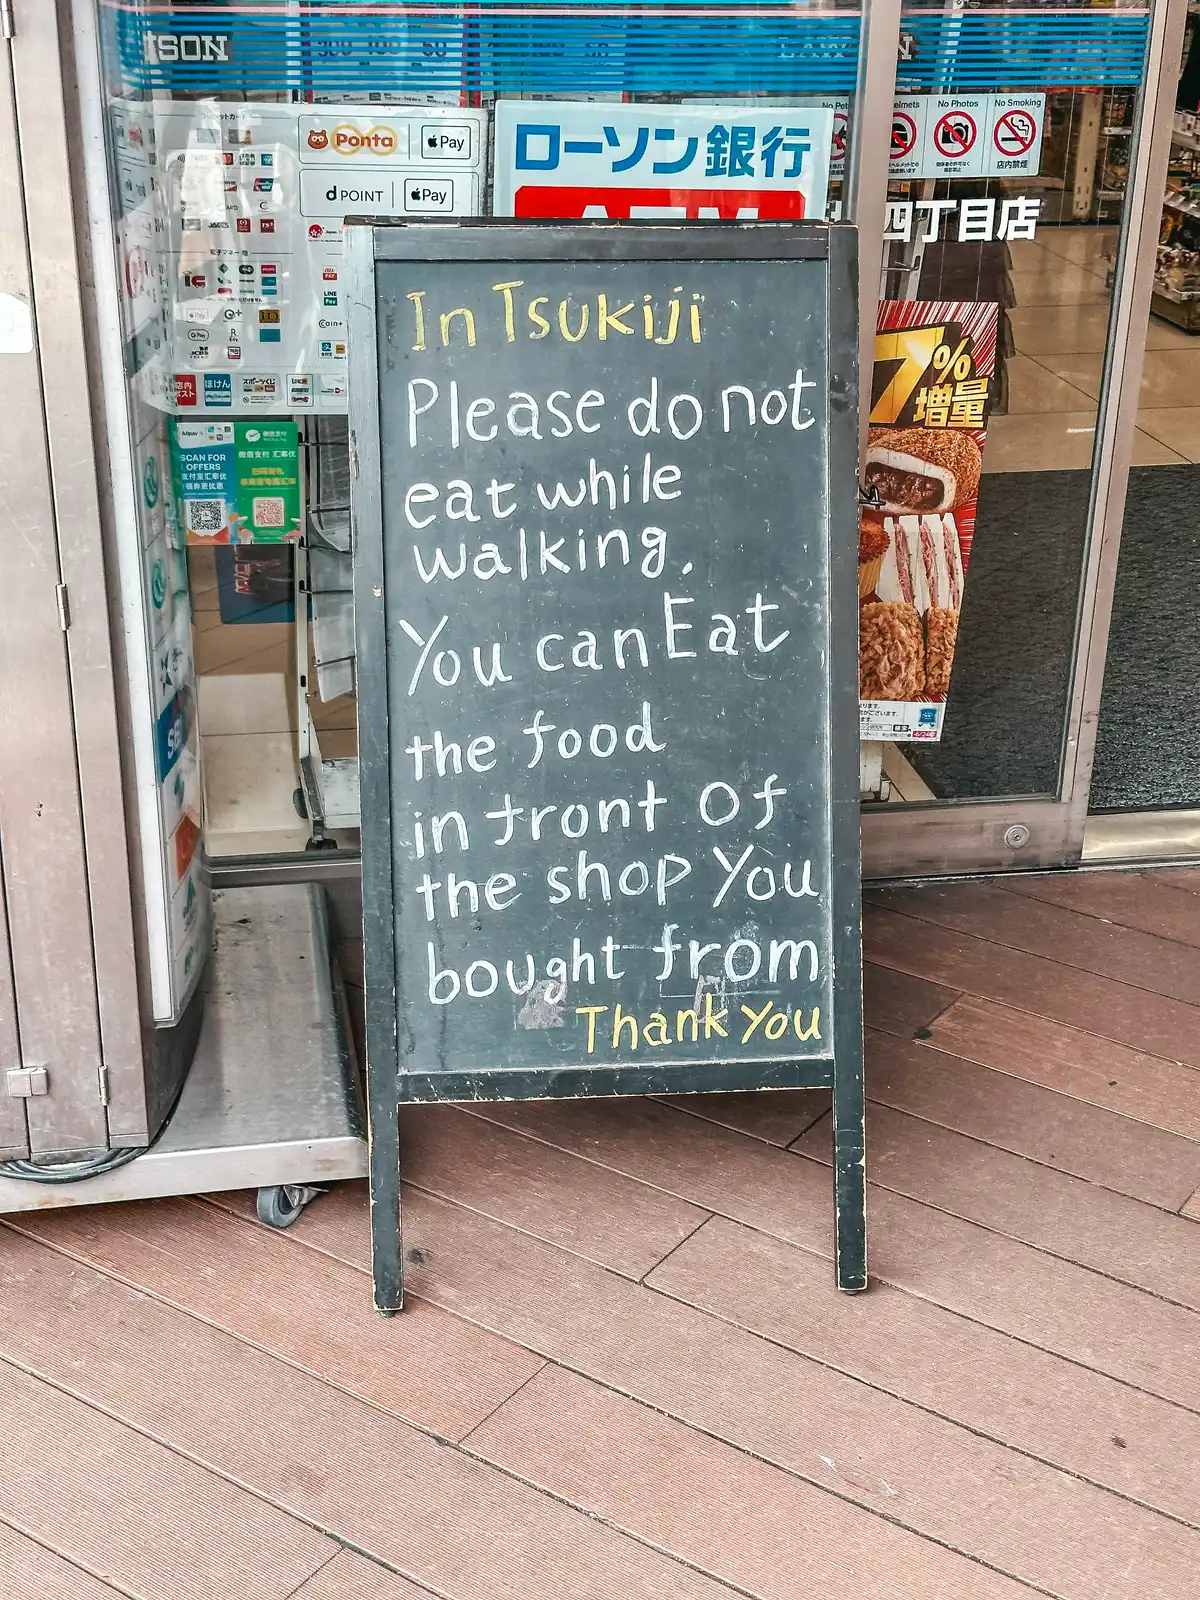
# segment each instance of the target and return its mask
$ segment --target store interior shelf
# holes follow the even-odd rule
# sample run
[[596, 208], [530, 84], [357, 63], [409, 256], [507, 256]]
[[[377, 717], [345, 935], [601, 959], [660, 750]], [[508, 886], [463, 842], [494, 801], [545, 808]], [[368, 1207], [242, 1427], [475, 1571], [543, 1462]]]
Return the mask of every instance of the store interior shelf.
[[1153, 293], [1178, 304], [1189, 304], [1200, 301], [1200, 289], [1186, 292], [1177, 290], [1166, 284], [1156, 277], [1153, 286]]

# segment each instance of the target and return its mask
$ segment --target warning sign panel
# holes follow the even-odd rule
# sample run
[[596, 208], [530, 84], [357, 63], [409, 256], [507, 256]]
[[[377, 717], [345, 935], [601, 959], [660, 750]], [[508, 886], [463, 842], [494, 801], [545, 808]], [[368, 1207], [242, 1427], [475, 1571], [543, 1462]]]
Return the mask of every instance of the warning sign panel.
[[899, 97], [894, 102], [890, 144], [889, 179], [901, 179], [924, 176], [923, 162], [927, 115], [930, 100], [928, 96]]
[[838, 180], [844, 178], [849, 136], [850, 96], [824, 96], [815, 98], [809, 103], [815, 109], [832, 112], [829, 174], [831, 179]]
[[985, 141], [988, 128], [990, 97], [986, 96], [928, 96], [927, 133], [922, 170], [924, 176], [950, 178], [981, 176], [987, 170]]
[[990, 119], [987, 131], [985, 171], [990, 175], [1030, 175], [1039, 172], [1044, 122], [1045, 94], [990, 96]]
[[844, 170], [848, 138], [848, 109], [837, 109], [834, 113], [831, 148], [831, 174], [835, 171], [840, 175]]

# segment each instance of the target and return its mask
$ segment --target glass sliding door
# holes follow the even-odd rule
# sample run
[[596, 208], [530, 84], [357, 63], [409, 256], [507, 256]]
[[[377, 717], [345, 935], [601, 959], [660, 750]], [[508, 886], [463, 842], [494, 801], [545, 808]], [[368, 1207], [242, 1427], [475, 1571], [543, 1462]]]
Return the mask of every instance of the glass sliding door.
[[1200, 678], [1200, 317], [1200, 20], [1189, 9], [1166, 137], [1169, 147], [1150, 302], [1136, 405], [1138, 431], [1161, 443], [1162, 461], [1133, 466], [1114, 586], [1112, 617], [1093, 771], [1085, 855], [1092, 860], [1177, 858], [1200, 854], [1200, 723], [1195, 712]]
[[[865, 511], [861, 558], [864, 640], [896, 618], [913, 639], [911, 671], [886, 679], [864, 658], [864, 691], [872, 699], [870, 731], [882, 742], [878, 790], [863, 819], [867, 870], [880, 875], [1063, 864], [1079, 857], [1086, 804], [1096, 656], [1102, 650], [1125, 471], [1169, 469], [1181, 459], [1162, 432], [1119, 405], [1138, 287], [1138, 246], [1158, 224], [1161, 195], [1150, 206], [1151, 130], [1167, 76], [1173, 99], [1177, 57], [1167, 67], [1174, 14], [1168, 5], [957, 9], [905, 5], [897, 83], [867, 478], [881, 486], [883, 505]], [[902, 354], [914, 367], [911, 402], [898, 413], [888, 386]]]

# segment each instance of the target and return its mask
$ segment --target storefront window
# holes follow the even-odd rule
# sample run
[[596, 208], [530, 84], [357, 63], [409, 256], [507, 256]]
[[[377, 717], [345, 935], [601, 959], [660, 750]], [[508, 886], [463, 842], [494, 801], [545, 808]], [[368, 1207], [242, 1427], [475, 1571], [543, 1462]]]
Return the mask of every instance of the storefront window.
[[119, 223], [129, 402], [142, 479], [158, 486], [141, 526], [162, 695], [154, 715], [176, 717], [162, 765], [166, 839], [184, 816], [212, 859], [357, 844], [358, 801], [341, 224], [346, 213], [411, 216], [797, 217], [838, 213], [860, 31], [859, 8], [838, 4], [669, 3], [661, 8], [481, 4], [463, 8], [341, 3], [302, 8], [283, 0], [167, 7], [99, 1], [112, 178]]

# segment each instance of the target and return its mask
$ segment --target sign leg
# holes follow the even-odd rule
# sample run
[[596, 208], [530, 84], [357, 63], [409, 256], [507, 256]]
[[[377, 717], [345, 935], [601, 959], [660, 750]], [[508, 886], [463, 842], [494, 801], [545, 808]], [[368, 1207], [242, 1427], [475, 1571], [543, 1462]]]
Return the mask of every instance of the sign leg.
[[398, 1112], [397, 1096], [390, 1084], [385, 1095], [376, 1094], [370, 1107], [370, 1136], [369, 1155], [373, 1285], [375, 1310], [386, 1316], [393, 1316], [403, 1308], [403, 1297]]
[[862, 1291], [867, 1285], [865, 1223], [866, 1176], [865, 1157], [865, 1106], [861, 1056], [854, 1068], [836, 1067], [833, 1096], [834, 1182], [836, 1282], [839, 1290], [850, 1292]]

